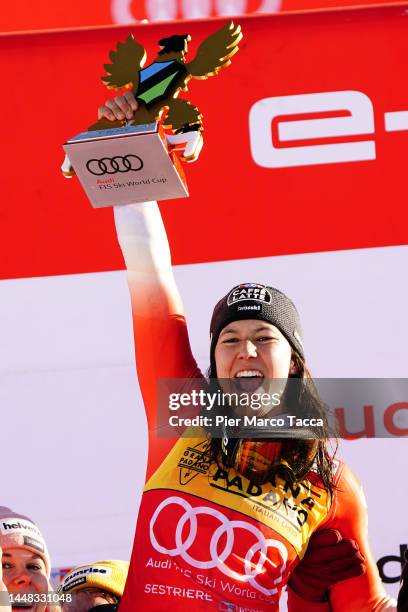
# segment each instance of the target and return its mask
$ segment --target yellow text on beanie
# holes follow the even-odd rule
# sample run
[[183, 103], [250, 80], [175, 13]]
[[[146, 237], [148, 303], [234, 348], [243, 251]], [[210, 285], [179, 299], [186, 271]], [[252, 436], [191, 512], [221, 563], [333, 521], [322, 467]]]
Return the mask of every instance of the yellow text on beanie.
[[38, 555], [43, 559], [48, 577], [50, 574], [51, 568], [51, 564], [49, 555], [44, 538], [35, 523], [29, 517], [13, 512], [9, 507], [0, 506], [0, 546], [4, 551], [13, 548], [23, 548]]
[[57, 590], [60, 593], [72, 592], [83, 589], [94, 588], [98, 588], [121, 597], [123, 594], [130, 562], [119, 560], [105, 560], [86, 565], [77, 567], [72, 570], [66, 575]]

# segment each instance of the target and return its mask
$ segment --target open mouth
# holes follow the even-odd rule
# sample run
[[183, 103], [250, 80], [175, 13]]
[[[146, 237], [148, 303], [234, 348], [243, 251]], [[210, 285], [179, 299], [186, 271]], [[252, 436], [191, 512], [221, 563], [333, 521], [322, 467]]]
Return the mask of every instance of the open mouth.
[[262, 386], [263, 381], [264, 377], [263, 373], [257, 369], [248, 369], [246, 370], [241, 370], [236, 373], [234, 377], [234, 387], [237, 387], [237, 391], [243, 391], [251, 393], [255, 391]]

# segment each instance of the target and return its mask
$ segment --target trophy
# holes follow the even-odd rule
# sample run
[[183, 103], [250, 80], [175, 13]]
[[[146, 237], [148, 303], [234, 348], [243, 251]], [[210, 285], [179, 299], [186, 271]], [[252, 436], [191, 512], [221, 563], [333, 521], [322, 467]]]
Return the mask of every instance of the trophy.
[[131, 120], [111, 121], [100, 119], [88, 129], [67, 141], [63, 146], [66, 156], [61, 169], [65, 177], [77, 176], [93, 206], [97, 208], [153, 200], [163, 200], [189, 196], [181, 161], [190, 162], [196, 160], [202, 147], [203, 118], [198, 108], [185, 99], [178, 98], [180, 91], [187, 91], [190, 79], [206, 79], [231, 64], [231, 58], [238, 50], [238, 43], [242, 38], [241, 27], [229, 22], [224, 27], [207, 37], [201, 44], [194, 59], [188, 63], [185, 58], [191, 35], [173, 35], [159, 40], [160, 49], [153, 63], [144, 68], [147, 54], [143, 46], [130, 35], [124, 43], [119, 42], [115, 51], [110, 52], [111, 63], [104, 65], [107, 75], [101, 79], [108, 88], [116, 90], [132, 90], [139, 106]]

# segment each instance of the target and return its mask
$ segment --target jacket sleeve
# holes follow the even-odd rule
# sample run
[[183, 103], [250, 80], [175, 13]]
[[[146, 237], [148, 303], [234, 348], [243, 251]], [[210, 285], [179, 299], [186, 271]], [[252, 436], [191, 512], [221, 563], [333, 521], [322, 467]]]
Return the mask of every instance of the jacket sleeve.
[[169, 451], [175, 440], [157, 437], [157, 379], [186, 378], [201, 378], [202, 376], [192, 355], [182, 301], [175, 282], [171, 264], [170, 251], [165, 230], [156, 201], [145, 203], [114, 207], [115, 221], [118, 239], [126, 264], [131, 301], [135, 346], [137, 373], [146, 411], [149, 433], [149, 454], [147, 476], [155, 471]]
[[366, 571], [364, 575], [336, 583], [330, 590], [330, 601], [331, 609], [335, 612], [382, 612], [396, 610], [396, 602], [386, 594], [383, 588], [376, 564], [368, 542], [368, 528], [367, 507], [363, 490], [361, 485], [353, 473], [345, 464], [341, 463], [336, 476], [336, 488], [333, 504], [326, 523], [321, 524], [321, 528], [331, 527], [339, 530], [342, 536], [356, 541], [365, 559]]

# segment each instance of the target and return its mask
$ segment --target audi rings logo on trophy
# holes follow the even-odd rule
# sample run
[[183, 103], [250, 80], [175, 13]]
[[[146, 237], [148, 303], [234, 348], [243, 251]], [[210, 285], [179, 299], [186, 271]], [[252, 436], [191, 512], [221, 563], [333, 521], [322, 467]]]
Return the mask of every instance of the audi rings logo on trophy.
[[[177, 496], [172, 496], [160, 503], [153, 515], [150, 522], [150, 537], [152, 545], [158, 552], [173, 557], [179, 556], [189, 565], [198, 569], [212, 569], [216, 568], [228, 577], [238, 581], [247, 583], [264, 594], [270, 596], [274, 595], [279, 591], [276, 587], [268, 589], [257, 582], [257, 576], [266, 574], [264, 564], [268, 561], [268, 572], [272, 564], [271, 560], [268, 556], [268, 549], [275, 548], [283, 562], [278, 566], [273, 563], [280, 575], [273, 581], [273, 585], [279, 584], [282, 580], [286, 566], [288, 555], [287, 550], [283, 543], [275, 539], [266, 538], [258, 528], [248, 522], [240, 520], [230, 520], [221, 511], [205, 506], [193, 507], [185, 500]], [[174, 504], [185, 510], [179, 519], [175, 531], [175, 548], [168, 548], [160, 544], [154, 532], [154, 527], [159, 516], [164, 509]], [[209, 560], [203, 560], [196, 559], [187, 552], [196, 540], [198, 525], [197, 519], [198, 515], [209, 515], [217, 519], [220, 523], [212, 535], [209, 547]], [[255, 537], [256, 541], [247, 551], [243, 560], [243, 574], [229, 567], [226, 562], [233, 550], [235, 534], [239, 530], [243, 530]], [[187, 536], [183, 541], [182, 536], [185, 525], [188, 524], [189, 530]], [[219, 550], [220, 539], [225, 535], [223, 549]], [[259, 557], [257, 561], [253, 561], [254, 557], [259, 551]], [[166, 524], [166, 533], [168, 533], [168, 524]]]
[[132, 154], [128, 154], [123, 156], [115, 156], [111, 158], [91, 159], [87, 161], [86, 166], [87, 170], [93, 175], [100, 176], [107, 174], [125, 173], [132, 171], [140, 171], [144, 166], [143, 161], [139, 156]]

